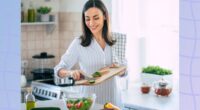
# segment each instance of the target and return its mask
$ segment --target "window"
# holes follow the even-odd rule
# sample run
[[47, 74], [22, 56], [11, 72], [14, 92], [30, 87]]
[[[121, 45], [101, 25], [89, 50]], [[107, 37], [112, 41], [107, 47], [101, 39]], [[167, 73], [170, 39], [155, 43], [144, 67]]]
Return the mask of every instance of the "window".
[[140, 72], [143, 66], [152, 65], [158, 65], [162, 67], [167, 68], [172, 70], [174, 74], [174, 79], [178, 79], [179, 71], [179, 28], [178, 30], [179, 22], [179, 9], [178, 5], [179, 1], [177, 0], [166, 0], [162, 1], [158, 0], [133, 0], [128, 1], [116, 0], [112, 0], [112, 30], [116, 32], [127, 33], [127, 53], [126, 53], [128, 61], [129, 71], [129, 80], [130, 82], [134, 81], [138, 81], [140, 78]]

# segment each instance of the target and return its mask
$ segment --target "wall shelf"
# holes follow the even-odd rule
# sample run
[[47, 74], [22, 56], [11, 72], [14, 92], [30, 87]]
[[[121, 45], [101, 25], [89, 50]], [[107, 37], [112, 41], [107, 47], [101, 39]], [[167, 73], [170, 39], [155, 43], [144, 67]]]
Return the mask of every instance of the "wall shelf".
[[47, 34], [48, 33], [54, 32], [52, 31], [54, 30], [57, 23], [55, 22], [31, 22], [33, 23], [28, 22], [24, 22], [20, 24], [22, 25], [20, 26], [32, 26], [45, 25], [46, 27]]
[[30, 23], [28, 22], [24, 22], [20, 24], [23, 26], [28, 25], [45, 25], [56, 24], [56, 22], [34, 22]]

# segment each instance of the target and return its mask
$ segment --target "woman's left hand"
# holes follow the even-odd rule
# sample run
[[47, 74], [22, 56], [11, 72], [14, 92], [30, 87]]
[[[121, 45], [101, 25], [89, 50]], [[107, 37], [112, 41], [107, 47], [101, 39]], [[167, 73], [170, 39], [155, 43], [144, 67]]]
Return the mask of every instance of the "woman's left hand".
[[111, 68], [117, 68], [121, 66], [117, 63], [114, 63], [109, 66]]
[[[127, 72], [126, 68], [125, 70], [119, 73], [118, 75], [121, 77], [123, 77], [127, 75], [127, 74], [126, 70]], [[108, 67], [113, 68], [119, 68], [120, 66], [120, 64], [116, 63], [114, 63], [110, 66]]]

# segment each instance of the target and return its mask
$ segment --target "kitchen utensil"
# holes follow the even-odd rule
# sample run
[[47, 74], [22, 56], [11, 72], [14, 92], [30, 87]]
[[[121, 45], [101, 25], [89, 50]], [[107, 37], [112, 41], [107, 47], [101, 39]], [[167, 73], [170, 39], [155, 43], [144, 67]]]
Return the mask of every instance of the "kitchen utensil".
[[108, 70], [104, 71], [97, 71], [101, 73], [101, 72], [105, 72], [99, 77], [97, 77], [96, 76], [95, 81], [94, 83], [91, 83], [87, 80], [89, 79], [84, 79], [77, 81], [75, 81], [75, 85], [93, 85], [101, 83], [108, 79], [113, 77], [114, 76], [119, 74], [123, 72], [125, 72], [126, 68], [126, 66], [121, 66], [117, 68], [108, 68]]
[[31, 66], [33, 67], [32, 71], [31, 72], [33, 75], [33, 80], [44, 79], [48, 79], [52, 78], [53, 80], [54, 69], [53, 69], [55, 65], [54, 62], [54, 60], [55, 56], [47, 53], [48, 52], [42, 52], [39, 54], [37, 54], [32, 57], [33, 58], [33, 62]]
[[57, 86], [63, 86], [61, 87], [69, 86], [73, 86], [75, 84], [75, 80], [71, 77], [61, 78], [54, 77], [54, 81]]
[[82, 76], [83, 74], [83, 78], [89, 80], [90, 79], [94, 79], [92, 75], [84, 72], [85, 71], [79, 70], [81, 73]]

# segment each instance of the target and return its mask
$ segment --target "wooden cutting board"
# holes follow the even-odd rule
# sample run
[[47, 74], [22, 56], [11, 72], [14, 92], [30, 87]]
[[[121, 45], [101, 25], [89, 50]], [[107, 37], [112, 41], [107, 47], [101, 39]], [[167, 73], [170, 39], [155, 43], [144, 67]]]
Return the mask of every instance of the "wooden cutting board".
[[109, 71], [103, 74], [101, 75], [103, 76], [95, 78], [95, 83], [90, 84], [88, 81], [89, 80], [84, 79], [77, 81], [75, 81], [75, 85], [94, 85], [99, 84], [113, 77], [114, 76], [119, 74], [125, 71], [126, 70], [126, 66], [119, 66], [121, 67], [114, 68], [110, 68], [107, 70]]

